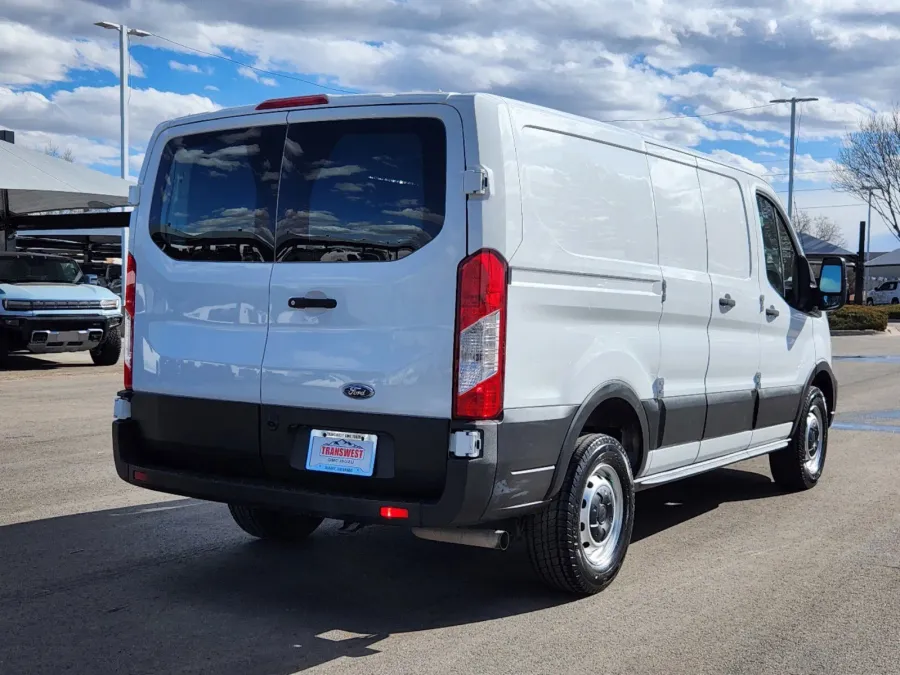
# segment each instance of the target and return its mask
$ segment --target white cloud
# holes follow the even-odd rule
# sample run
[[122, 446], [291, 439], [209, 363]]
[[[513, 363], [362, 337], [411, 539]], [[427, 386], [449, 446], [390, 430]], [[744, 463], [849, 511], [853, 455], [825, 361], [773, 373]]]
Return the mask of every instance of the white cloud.
[[[119, 143], [119, 89], [114, 87], [79, 87], [71, 91], [62, 90], [48, 96], [37, 92], [16, 90], [0, 87], [0, 118], [5, 126], [23, 132], [40, 132], [80, 137], [108, 143]], [[154, 128], [164, 120], [185, 115], [215, 110], [219, 107], [206, 97], [192, 94], [185, 95], [151, 89], [132, 89], [129, 106], [131, 141], [134, 146], [141, 147], [146, 143]]]
[[205, 87], [204, 85], [204, 90], [216, 92], [220, 91], [218, 87], [213, 85], [206, 85]]
[[194, 64], [187, 64], [174, 60], [170, 60], [168, 64], [170, 68], [175, 71], [186, 72], [198, 74], [202, 72], [198, 66]]
[[[118, 74], [119, 68], [118, 48], [115, 42], [90, 41], [71, 38], [59, 38], [43, 33], [28, 25], [0, 19], [0, 84], [23, 86], [65, 81], [72, 70], [103, 70]], [[139, 63], [133, 62], [132, 75], [140, 78], [145, 74]]]
[[241, 76], [256, 82], [258, 82], [266, 86], [274, 87], [278, 84], [276, 80], [270, 77], [261, 76], [254, 70], [246, 66], [242, 66], [238, 68], [238, 72]]

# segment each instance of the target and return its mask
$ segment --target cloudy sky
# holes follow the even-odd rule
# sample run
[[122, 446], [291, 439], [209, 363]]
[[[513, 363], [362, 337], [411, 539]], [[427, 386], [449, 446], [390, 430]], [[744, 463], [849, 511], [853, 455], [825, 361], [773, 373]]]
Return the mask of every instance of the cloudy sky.
[[[491, 91], [603, 120], [713, 154], [769, 176], [786, 201], [789, 106], [767, 104], [773, 98], [816, 95], [821, 101], [801, 105], [795, 203], [811, 215], [828, 215], [842, 226], [850, 249], [855, 248], [858, 222], [866, 217], [866, 206], [830, 189], [829, 159], [836, 155], [841, 136], [872, 110], [890, 110], [900, 85], [900, 11], [885, 0], [326, 0], [220, 0], [205, 3], [170, 0], [4, 0], [0, 9], [0, 127], [16, 130], [18, 143], [41, 149], [50, 144], [72, 151], [77, 161], [114, 174], [118, 172], [118, 33], [92, 26], [98, 20], [124, 23], [155, 34], [132, 42], [131, 144], [133, 173], [138, 171], [147, 139], [157, 123], [171, 117], [282, 96], [332, 89], [355, 91]], [[872, 233], [872, 250], [890, 250], [900, 245], [876, 217]], [[262, 73], [232, 61], [275, 73]]]

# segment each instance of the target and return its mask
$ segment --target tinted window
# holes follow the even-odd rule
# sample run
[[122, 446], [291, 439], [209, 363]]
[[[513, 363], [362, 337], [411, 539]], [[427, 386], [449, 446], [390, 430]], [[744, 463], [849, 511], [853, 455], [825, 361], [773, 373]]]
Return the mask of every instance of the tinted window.
[[750, 252], [748, 224], [740, 185], [732, 178], [702, 170], [699, 172], [709, 243], [709, 269], [710, 273], [737, 278], [746, 279], [750, 277]]
[[170, 140], [164, 148], [152, 197], [149, 224], [152, 239], [170, 257], [185, 260], [260, 262], [273, 260], [273, 227], [281, 163], [286, 130], [284, 125], [233, 129], [185, 136]]
[[26, 283], [33, 282], [56, 283], [76, 283], [83, 277], [79, 266], [75, 261], [69, 260], [22, 255], [23, 256], [0, 257], [0, 283]]
[[429, 243], [442, 229], [445, 212], [446, 166], [446, 139], [442, 121], [426, 118], [389, 119], [306, 122], [291, 125], [285, 145], [276, 240], [276, 260], [286, 262], [304, 262], [389, 261], [404, 257]]
[[789, 304], [793, 304], [793, 285], [796, 278], [796, 271], [798, 256], [784, 220], [773, 203], [761, 195], [757, 195], [757, 199], [766, 263], [767, 275], [770, 283]]

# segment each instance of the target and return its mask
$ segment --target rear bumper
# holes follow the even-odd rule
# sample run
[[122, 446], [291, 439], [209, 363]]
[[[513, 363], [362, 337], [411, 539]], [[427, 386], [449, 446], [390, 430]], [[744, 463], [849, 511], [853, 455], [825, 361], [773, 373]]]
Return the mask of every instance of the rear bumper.
[[[465, 526], [509, 519], [539, 509], [545, 502], [570, 419], [564, 417], [536, 419], [515, 410], [513, 420], [472, 425], [452, 425], [452, 429], [477, 428], [483, 432], [483, 455], [475, 460], [448, 456], [449, 436], [445, 434], [440, 447], [409, 447], [402, 428], [388, 429], [384, 420], [371, 420], [373, 416], [362, 414], [341, 425], [344, 429], [371, 428], [383, 433], [393, 452], [375, 460], [383, 464], [375, 473], [386, 477], [379, 481], [355, 477], [338, 477], [306, 471], [300, 462], [292, 461], [289, 474], [284, 462], [266, 460], [265, 433], [258, 466], [248, 457], [223, 469], [221, 462], [197, 460], [211, 455], [195, 424], [187, 444], [165, 443], [166, 452], [159, 451], [160, 430], [151, 428], [161, 417], [116, 419], [112, 427], [114, 460], [119, 477], [128, 483], [152, 490], [212, 501], [243, 504], [313, 514], [322, 517], [372, 523], [384, 522], [380, 509], [385, 506], [407, 508], [409, 519], [389, 521], [399, 525], [436, 527]], [[430, 453], [441, 458], [439, 471], [431, 464], [420, 478], [408, 472], [408, 452]], [[297, 411], [303, 419], [322, 414], [328, 428], [335, 428], [334, 411]], [[432, 421], [391, 417], [390, 424], [414, 425]], [[204, 436], [212, 440], [222, 431], [209, 428]], [[443, 420], [444, 428], [449, 432], [452, 423]], [[191, 460], [179, 461], [179, 453]], [[238, 417], [232, 409], [231, 419]]]

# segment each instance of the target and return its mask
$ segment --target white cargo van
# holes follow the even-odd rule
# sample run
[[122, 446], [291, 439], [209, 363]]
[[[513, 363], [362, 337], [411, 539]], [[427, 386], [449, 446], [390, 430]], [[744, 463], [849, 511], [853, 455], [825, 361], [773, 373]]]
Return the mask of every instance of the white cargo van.
[[304, 96], [162, 123], [150, 142], [133, 202], [126, 305], [133, 329], [113, 427], [115, 462], [120, 478], [144, 488], [227, 503], [238, 525], [256, 537], [295, 540], [311, 535], [323, 518], [411, 527], [419, 537], [499, 548], [523, 535], [538, 575], [551, 584], [578, 595], [598, 592], [614, 578], [623, 563], [632, 531], [635, 491], [769, 453], [773, 478], [787, 489], [810, 489], [822, 473], [837, 396], [826, 315], [846, 302], [846, 270], [841, 258], [826, 259], [816, 281], [773, 189], [761, 179], [696, 153], [671, 148], [608, 125], [490, 95]]

